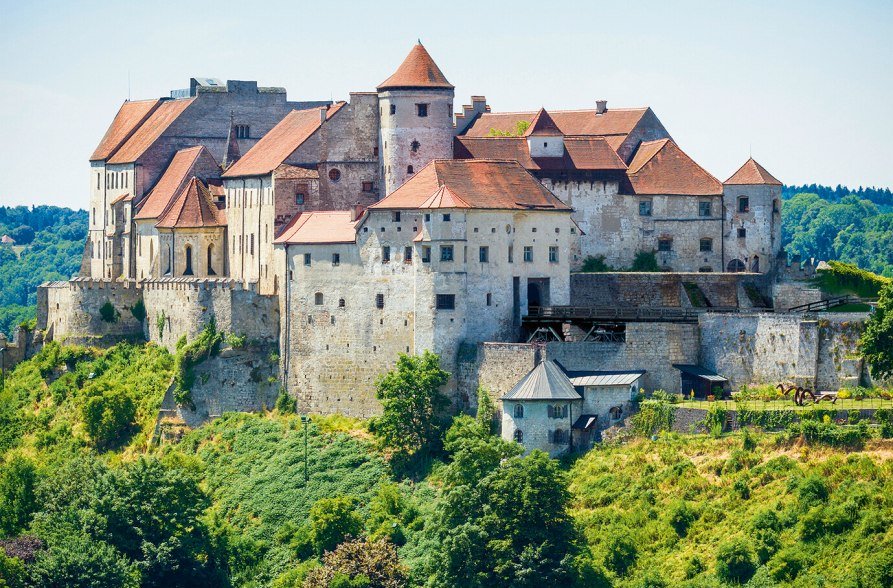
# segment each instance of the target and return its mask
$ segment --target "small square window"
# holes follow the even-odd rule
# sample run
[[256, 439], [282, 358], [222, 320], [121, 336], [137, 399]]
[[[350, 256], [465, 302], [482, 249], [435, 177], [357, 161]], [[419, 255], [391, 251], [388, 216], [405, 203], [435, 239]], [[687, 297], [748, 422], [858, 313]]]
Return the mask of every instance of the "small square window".
[[557, 263], [559, 260], [559, 252], [557, 246], [549, 246], [549, 263]]
[[390, 246], [383, 246], [382, 249], [382, 263], [388, 263], [390, 260]]
[[426, 222], [430, 222], [431, 218], [431, 217], [430, 213], [426, 213], [424, 216], [424, 221]]
[[304, 256], [304, 265], [306, 266], [310, 266], [311, 264], [311, 254], [309, 253], [305, 253]]
[[430, 263], [431, 259], [431, 247], [425, 245], [422, 249], [422, 259], [421, 259], [423, 263]]
[[436, 294], [436, 306], [437, 310], [455, 310], [455, 294]]
[[373, 182], [369, 181], [365, 181], [363, 182], [362, 183], [362, 191], [367, 193], [373, 191]]
[[410, 263], [412, 262], [413, 254], [413, 248], [410, 246], [406, 246], [404, 249], [404, 262], [406, 263]]
[[712, 239], [708, 238], [700, 239], [700, 252], [712, 252], [713, 243]]
[[749, 211], [749, 198], [743, 196], [738, 198], [738, 213], [745, 213]]
[[414, 168], [412, 165], [408, 165], [407, 168], [407, 174], [409, 175], [414, 174]]
[[523, 262], [533, 262], [533, 250], [532, 246], [524, 246], [523, 251]]
[[489, 246], [483, 246], [479, 248], [479, 263], [489, 263]]
[[416, 104], [417, 108], [417, 115], [420, 117], [427, 117], [428, 115], [428, 104], [424, 103], [418, 103], [420, 104]]
[[746, 229], [744, 228], [738, 228], [737, 231], [737, 237], [740, 239], [746, 238]]
[[393, 211], [392, 214], [392, 221], [395, 222], [400, 222], [401, 220], [401, 211]]
[[336, 266], [340, 265], [340, 254], [338, 253], [333, 253], [332, 256], [332, 266]]
[[704, 217], [710, 217], [712, 213], [711, 206], [711, 202], [699, 202], [699, 216]]
[[396, 106], [395, 104], [391, 104], [389, 108], [389, 111], [391, 115], [395, 115], [396, 113]]
[[384, 307], [384, 295], [380, 293], [376, 295], [376, 308], [381, 309], [385, 308]]
[[295, 204], [298, 205], [303, 205], [305, 202], [305, 194], [301, 193], [297, 193], [296, 195], [295, 193]]
[[648, 200], [643, 200], [639, 202], [639, 216], [652, 216], [652, 201]]
[[454, 260], [453, 251], [453, 245], [441, 245], [440, 248], [440, 260], [443, 262], [450, 262]]
[[445, 222], [450, 222], [451, 220], [451, 214], [447, 213], [442, 215], [442, 220]]
[[658, 250], [662, 252], [668, 252], [672, 250], [672, 239], [666, 238], [658, 240]]

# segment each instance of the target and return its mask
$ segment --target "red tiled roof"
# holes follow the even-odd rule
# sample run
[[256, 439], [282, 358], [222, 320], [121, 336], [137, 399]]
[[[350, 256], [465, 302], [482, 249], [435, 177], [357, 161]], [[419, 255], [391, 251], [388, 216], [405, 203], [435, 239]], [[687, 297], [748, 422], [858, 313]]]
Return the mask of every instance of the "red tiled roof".
[[[293, 110], [265, 135], [243, 156], [223, 174], [224, 178], [265, 175], [270, 173], [286, 160], [290, 155], [321, 127], [319, 107], [303, 110]], [[345, 105], [340, 101], [327, 109], [326, 120], [330, 119]]]
[[118, 203], [119, 202], [127, 200], [132, 200], [133, 196], [129, 193], [123, 193], [114, 199], [110, 204], [113, 205]]
[[555, 122], [546, 110], [541, 108], [537, 113], [524, 134], [525, 137], [532, 136], [560, 136], [562, 134]]
[[204, 151], [210, 158], [210, 154], [204, 146], [197, 146], [183, 149], [177, 152], [159, 180], [151, 191], [142, 202], [134, 219], [153, 219], [161, 216], [186, 184], [192, 175], [197, 161]]
[[[646, 108], [633, 108], [629, 109], [610, 109], [600, 115], [594, 110], [549, 111], [550, 118], [564, 136], [593, 136], [626, 135], [630, 133], [650, 109]], [[527, 112], [503, 113], [482, 113], [463, 135], [471, 137], [484, 137], [489, 135], [491, 129], [507, 132], [514, 132], [519, 121], [533, 122], [537, 112]]]
[[317, 169], [309, 169], [285, 164], [281, 164], [275, 170], [275, 175], [277, 179], [319, 179], [319, 173]]
[[112, 164], [131, 163], [136, 161], [195, 100], [195, 97], [186, 99], [168, 100], [162, 101], [149, 116], [107, 161]]
[[91, 156], [90, 161], [104, 160], [110, 157], [148, 117], [160, 103], [158, 99], [152, 100], [126, 101], [122, 104], [113, 121], [100, 142]]
[[225, 213], [216, 206], [208, 189], [199, 179], [192, 177], [188, 184], [178, 195], [174, 202], [155, 226], [161, 228], [197, 228], [222, 227], [227, 225]]
[[415, 45], [405, 59], [393, 74], [378, 86], [379, 91], [395, 88], [444, 88], [451, 89], [455, 86], [450, 84], [422, 44]]
[[721, 195], [723, 191], [722, 185], [717, 179], [702, 168], [687, 155], [671, 139], [663, 139], [656, 141], [642, 142], [629, 165], [628, 177], [634, 193], [646, 195]]
[[751, 157], [724, 183], [731, 185], [782, 185], [782, 182], [777, 179]]
[[289, 222], [273, 242], [277, 244], [323, 244], [354, 243], [356, 239], [355, 222], [353, 211], [313, 211], [299, 213]]
[[[433, 160], [400, 187], [382, 200], [370, 206], [369, 209], [405, 209], [441, 207], [455, 207], [482, 209], [515, 210], [538, 209], [572, 210], [556, 197], [516, 161], [471, 159], [467, 160]], [[449, 190], [440, 190], [444, 186]]]
[[459, 159], [504, 159], [517, 161], [527, 170], [625, 170], [626, 166], [616, 152], [603, 137], [564, 137], [565, 152], [563, 157], [553, 158], [531, 158], [527, 141], [524, 137], [477, 137], [457, 136], [454, 145], [454, 156]]

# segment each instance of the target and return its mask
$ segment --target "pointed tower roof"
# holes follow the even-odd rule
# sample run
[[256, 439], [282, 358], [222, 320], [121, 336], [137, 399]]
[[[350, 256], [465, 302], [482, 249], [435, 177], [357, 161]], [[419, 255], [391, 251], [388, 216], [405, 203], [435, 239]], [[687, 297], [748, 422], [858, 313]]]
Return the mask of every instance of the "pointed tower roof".
[[773, 176], [762, 166], [751, 157], [723, 184], [734, 185], [782, 185], [782, 182], [777, 179]]
[[576, 391], [568, 377], [556, 363], [550, 360], [545, 360], [537, 365], [501, 399], [506, 400], [580, 400], [581, 396]]
[[525, 137], [534, 136], [561, 136], [563, 134], [549, 113], [542, 107], [537, 113], [524, 134]]
[[449, 83], [440, 69], [422, 44], [417, 43], [402, 63], [393, 74], [378, 86], [377, 91], [400, 88], [433, 88], [454, 89], [453, 85]]
[[225, 213], [215, 205], [210, 193], [205, 185], [195, 177], [192, 177], [189, 183], [180, 193], [172, 205], [159, 220], [155, 227], [162, 228], [193, 228], [222, 227], [227, 225]]
[[241, 156], [237, 140], [234, 118], [234, 114], [231, 110], [231, 122], [227, 139], [227, 147], [222, 160], [221, 167], [225, 170], [227, 169], [239, 160]]

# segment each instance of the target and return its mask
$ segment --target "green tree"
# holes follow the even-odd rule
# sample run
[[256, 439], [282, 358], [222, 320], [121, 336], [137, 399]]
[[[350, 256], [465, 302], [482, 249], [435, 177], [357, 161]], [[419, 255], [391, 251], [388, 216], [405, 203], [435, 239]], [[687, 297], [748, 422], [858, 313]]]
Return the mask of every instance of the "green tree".
[[25, 528], [32, 514], [37, 508], [35, 496], [35, 487], [37, 479], [36, 468], [30, 460], [18, 456], [13, 458], [0, 469], [0, 536], [12, 536], [17, 534]]
[[107, 447], [113, 445], [132, 426], [136, 413], [136, 407], [133, 401], [127, 393], [121, 390], [108, 388], [89, 397], [82, 407], [82, 416], [87, 433], [95, 445], [99, 447]]
[[356, 502], [354, 498], [349, 496], [336, 496], [338, 497], [320, 499], [311, 507], [309, 517], [311, 540], [318, 556], [333, 550], [347, 538], [359, 536], [363, 526], [362, 521], [355, 510]]
[[753, 576], [757, 568], [754, 554], [746, 540], [740, 538], [727, 541], [719, 546], [716, 558], [716, 571], [718, 578], [722, 581], [734, 584], [744, 584]]
[[478, 405], [476, 418], [487, 431], [492, 434], [496, 411], [496, 407], [490, 395], [489, 391], [480, 386], [477, 391], [478, 401]]
[[381, 588], [402, 588], [408, 585], [408, 569], [400, 563], [395, 546], [385, 539], [374, 540], [352, 539], [342, 543], [334, 550], [326, 553], [323, 557], [323, 566], [312, 570], [308, 573], [303, 588], [331, 588], [335, 586]]
[[889, 284], [881, 291], [880, 296], [876, 309], [869, 317], [860, 341], [860, 347], [865, 360], [870, 366], [872, 375], [877, 378], [884, 379], [893, 377], [893, 284]]
[[449, 373], [441, 369], [439, 357], [428, 350], [422, 355], [413, 355], [400, 354], [396, 367], [381, 377], [376, 384], [376, 397], [382, 404], [382, 414], [371, 422], [370, 429], [385, 446], [410, 455], [430, 446], [438, 440], [442, 429], [442, 423], [439, 414], [450, 402], [439, 390], [449, 380]]
[[140, 585], [140, 574], [134, 565], [116, 549], [103, 541], [95, 540], [80, 534], [66, 536], [63, 541], [50, 547], [47, 551], [40, 553], [28, 570], [31, 582], [36, 588], [55, 588], [59, 587], [84, 588], [135, 588]]

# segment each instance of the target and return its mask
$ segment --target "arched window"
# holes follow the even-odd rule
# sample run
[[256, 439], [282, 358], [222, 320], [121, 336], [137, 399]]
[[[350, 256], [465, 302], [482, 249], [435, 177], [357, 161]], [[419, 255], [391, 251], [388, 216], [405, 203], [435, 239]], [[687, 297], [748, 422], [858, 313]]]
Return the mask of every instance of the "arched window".
[[519, 404], [517, 404], [514, 408], [514, 418], [524, 418], [524, 409], [523, 405]]
[[745, 265], [741, 260], [737, 259], [732, 259], [727, 265], [727, 272], [738, 273], [745, 271]]
[[412, 174], [414, 173], [414, 169], [412, 165], [409, 165], [407, 168], [407, 174]]
[[184, 253], [185, 253], [185, 267], [183, 275], [188, 276], [193, 275], [192, 262], [192, 249], [191, 245], [186, 245]]
[[516, 430], [513, 435], [514, 439], [517, 443], [522, 444], [523, 442], [523, 432], [520, 430]]
[[323, 303], [324, 297], [322, 293], [321, 292], [317, 292], [316, 294], [315, 292], [315, 304], [318, 305], [322, 305]]
[[212, 266], [213, 254], [213, 244], [209, 244], [207, 250], [207, 271], [208, 275], [217, 275]]

